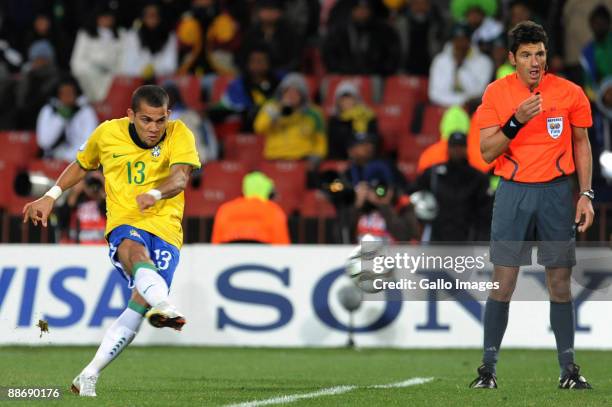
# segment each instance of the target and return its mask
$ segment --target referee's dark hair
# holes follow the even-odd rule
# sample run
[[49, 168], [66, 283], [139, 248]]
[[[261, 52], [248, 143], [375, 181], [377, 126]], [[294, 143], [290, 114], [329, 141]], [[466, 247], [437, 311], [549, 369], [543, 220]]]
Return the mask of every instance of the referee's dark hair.
[[143, 100], [147, 105], [153, 107], [159, 107], [168, 106], [169, 102], [169, 97], [166, 91], [162, 87], [155, 85], [143, 85], [136, 89], [132, 95], [131, 104], [131, 109], [135, 112], [137, 112], [140, 105]]
[[508, 32], [508, 39], [509, 49], [514, 55], [521, 44], [536, 44], [542, 42], [547, 50], [548, 48], [548, 37], [543, 27], [540, 25], [532, 21], [524, 21], [519, 23]]

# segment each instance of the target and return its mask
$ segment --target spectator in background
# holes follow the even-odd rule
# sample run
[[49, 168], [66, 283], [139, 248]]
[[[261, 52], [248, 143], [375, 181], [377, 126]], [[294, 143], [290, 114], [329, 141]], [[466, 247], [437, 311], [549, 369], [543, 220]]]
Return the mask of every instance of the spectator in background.
[[91, 102], [102, 101], [106, 96], [118, 69], [121, 56], [121, 46], [120, 35], [115, 25], [114, 10], [108, 6], [100, 6], [94, 13], [93, 20], [82, 29], [78, 31], [70, 63], [72, 73], [77, 79], [84, 93]]
[[203, 117], [194, 110], [185, 105], [179, 89], [175, 83], [171, 81], [166, 81], [163, 86], [169, 97], [169, 102], [168, 107], [171, 112], [169, 120], [180, 120], [191, 130], [194, 135], [199, 157], [204, 162], [217, 160], [219, 156], [219, 146], [213, 125], [207, 118]]
[[254, 21], [250, 29], [246, 32], [242, 46], [242, 53], [244, 54], [254, 47], [254, 44], [265, 44], [270, 51], [271, 59], [273, 68], [285, 72], [289, 72], [298, 70], [301, 55], [299, 53], [303, 48], [303, 44], [299, 41], [294, 28], [289, 25], [284, 18], [282, 4], [281, 0], [257, 0], [255, 5], [256, 9]]
[[71, 77], [67, 77], [60, 80], [55, 94], [41, 110], [36, 123], [36, 131], [38, 146], [43, 150], [45, 158], [50, 158], [69, 162], [73, 161], [79, 148], [86, 142], [89, 136], [99, 124], [95, 111], [88, 103], [85, 97], [80, 94], [80, 90], [75, 79]]
[[[334, 4], [329, 11], [327, 17], [323, 15], [324, 22], [326, 25], [326, 31], [328, 32], [334, 28], [348, 25], [350, 22], [352, 9], [355, 4], [355, 0], [331, 0], [330, 2]], [[371, 0], [369, 3], [372, 13], [375, 18], [385, 20], [389, 14], [389, 10], [382, 0]], [[323, 12], [325, 12], [325, 4], [324, 8]]]
[[182, 17], [177, 28], [177, 35], [179, 42], [179, 46], [180, 66], [177, 73], [181, 74], [192, 73], [198, 75], [203, 75], [211, 69], [207, 59], [205, 44], [206, 33], [212, 22], [219, 13], [218, 0], [192, 0], [190, 9]]
[[488, 192], [489, 181], [487, 176], [469, 165], [467, 158], [467, 137], [465, 133], [455, 132], [450, 135], [448, 141], [448, 161], [428, 168], [416, 181], [416, 190], [427, 190], [432, 192], [436, 198], [438, 205], [438, 214], [432, 224], [431, 241], [480, 241], [488, 239], [491, 214], [491, 198]]
[[491, 58], [493, 62], [494, 72], [494, 77], [492, 80], [502, 77], [515, 72], [515, 68], [513, 67], [508, 58], [509, 50], [506, 43], [506, 35], [502, 35], [492, 42], [492, 47]]
[[403, 193], [409, 190], [405, 179], [392, 161], [379, 159], [378, 152], [379, 139], [375, 133], [364, 133], [353, 133], [353, 138], [350, 143], [348, 148], [349, 166], [347, 170], [344, 174], [344, 178], [355, 188], [360, 182], [365, 180], [368, 169], [371, 166], [378, 169], [383, 168], [390, 184], [394, 185], [395, 188], [399, 189], [398, 193]]
[[351, 149], [351, 164], [347, 172], [348, 177], [355, 190], [355, 201], [349, 216], [351, 220], [352, 228], [355, 232], [355, 241], [359, 243], [366, 234], [372, 235], [386, 242], [407, 241], [417, 238], [419, 231], [418, 223], [408, 197], [403, 194], [403, 188], [399, 187], [394, 169], [390, 164], [384, 161], [372, 159], [373, 143], [365, 140], [355, 144]]
[[317, 39], [319, 30], [319, 19], [321, 11], [321, 5], [319, 0], [285, 0], [284, 5], [284, 14], [289, 25], [294, 28], [299, 43], [304, 44], [312, 44]]
[[448, 140], [451, 134], [457, 132], [468, 133], [470, 126], [470, 118], [465, 110], [459, 106], [450, 106], [444, 113], [440, 122], [440, 140], [425, 149], [421, 154], [418, 161], [417, 170], [418, 174], [422, 174], [427, 169], [435, 165], [441, 164], [448, 161]]
[[21, 54], [14, 48], [9, 43], [9, 42], [3, 39], [0, 39], [0, 79], [4, 79], [8, 78], [11, 74], [19, 71], [23, 62], [23, 58]]
[[371, 0], [353, 0], [349, 23], [345, 25], [331, 26], [324, 41], [322, 52], [324, 62], [329, 72], [341, 74], [379, 75], [391, 75], [398, 71], [401, 56], [399, 38], [395, 30], [384, 21], [375, 17], [372, 11]]
[[235, 74], [236, 70], [234, 55], [238, 51], [241, 41], [241, 24], [239, 20], [245, 6], [244, 3], [227, 1], [221, 3], [217, 0], [193, 0], [189, 11], [183, 15], [177, 29], [177, 34], [179, 42], [179, 48], [180, 66], [178, 71], [180, 74], [193, 73], [199, 76], [212, 72], [219, 74]]
[[252, 172], [243, 178], [243, 196], [222, 204], [215, 215], [212, 237], [212, 244], [227, 243], [254, 243], [277, 244], [289, 244], [290, 242], [286, 215], [278, 204], [270, 200], [273, 194], [274, 188], [274, 182], [261, 172]]
[[504, 29], [503, 24], [492, 17], [497, 13], [497, 0], [452, 0], [450, 5], [452, 14], [457, 21], [466, 23], [471, 34], [471, 38], [472, 44], [480, 48], [483, 53], [489, 54], [491, 49], [491, 43], [503, 33]]
[[542, 22], [539, 16], [535, 15], [527, 0], [512, 0], [509, 7], [506, 28], [508, 31], [519, 23], [525, 21], [533, 21], [541, 24]]
[[431, 66], [429, 81], [429, 97], [432, 102], [438, 105], [448, 107], [455, 105], [463, 105], [474, 99], [480, 98], [493, 75], [493, 64], [490, 58], [480, 52], [477, 47], [471, 45], [469, 35], [469, 28], [462, 24], [456, 24], [452, 31], [452, 39], [445, 46], [442, 52], [435, 57]]
[[45, 13], [37, 13], [34, 17], [32, 29], [27, 35], [26, 44], [30, 45], [39, 40], [46, 40], [50, 42], [54, 48], [56, 59], [56, 63], [61, 70], [67, 70], [69, 67], [71, 44], [70, 40], [65, 33], [63, 27], [55, 26], [54, 27], [52, 17]]
[[279, 85], [275, 97], [263, 105], [256, 117], [254, 123], [254, 129], [256, 133], [264, 135], [264, 158], [270, 160], [293, 160], [308, 159], [312, 169], [327, 155], [327, 141], [322, 114], [319, 109], [310, 103], [305, 79], [301, 74], [293, 73], [287, 75]]
[[215, 17], [206, 33], [206, 41], [207, 57], [213, 71], [221, 75], [235, 75], [238, 71], [235, 55], [239, 53], [242, 40], [239, 18], [242, 8], [239, 1], [228, 1], [223, 3], [223, 6], [219, 15]]
[[221, 103], [222, 107], [234, 113], [239, 113], [242, 117], [242, 130], [246, 132], [253, 132], [253, 122], [261, 106], [269, 99], [273, 97], [279, 82], [279, 78], [272, 70], [269, 51], [265, 45], [254, 45], [247, 53], [245, 62], [242, 71], [242, 75], [230, 82], [226, 91], [222, 98]]
[[405, 73], [422, 76], [428, 76], [431, 63], [434, 56], [440, 52], [444, 44], [446, 23], [438, 7], [429, 0], [412, 0], [399, 10], [395, 16], [392, 24], [398, 32], [401, 44], [402, 56], [401, 67]]
[[17, 112], [15, 108], [15, 94], [17, 82], [12, 76], [19, 70], [23, 61], [21, 54], [15, 49], [4, 39], [0, 39], [0, 129], [12, 129], [16, 128], [17, 118]]
[[564, 57], [565, 73], [569, 79], [577, 83], [582, 84], [584, 77], [584, 73], [580, 63], [581, 52], [587, 43], [592, 40], [592, 32], [589, 23], [589, 18], [593, 10], [600, 5], [606, 6], [608, 10], [612, 10], [612, 0], [566, 0], [563, 6], [561, 27], [563, 28], [564, 39], [563, 43], [564, 47]]
[[63, 206], [59, 207], [57, 211], [59, 228], [61, 234], [60, 243], [66, 243], [89, 244], [105, 244], [106, 210], [106, 196], [104, 188], [104, 179], [102, 173], [97, 171], [88, 172], [84, 180], [78, 183], [71, 189], [67, 199]]
[[17, 123], [17, 128], [30, 130], [35, 128], [36, 124], [36, 118], [41, 108], [45, 105], [55, 89], [59, 80], [60, 74], [54, 59], [54, 51], [52, 45], [46, 40], [39, 40], [32, 44], [28, 51], [28, 62], [23, 66], [22, 75], [17, 85], [16, 94], [16, 106], [18, 114]]
[[589, 20], [590, 25], [593, 36], [593, 40], [588, 43], [582, 51], [581, 61], [585, 74], [585, 91], [591, 100], [595, 100], [599, 85], [602, 79], [612, 75], [612, 33], [610, 30], [611, 19], [610, 10], [603, 4], [597, 7], [591, 12]]
[[126, 32], [122, 39], [122, 55], [120, 64], [119, 73], [130, 76], [139, 76], [149, 81], [154, 77], [174, 74], [178, 67], [178, 48], [176, 36], [170, 29], [162, 18], [159, 7], [152, 2], [143, 9], [141, 19], [136, 21], [133, 28]]
[[345, 160], [348, 158], [348, 150], [355, 139], [355, 134], [371, 134], [373, 138], [377, 138], [377, 124], [375, 113], [368, 107], [364, 104], [357, 88], [353, 82], [349, 81], [342, 81], [336, 89], [334, 100], [334, 110], [328, 121], [328, 132], [329, 148], [328, 159]]

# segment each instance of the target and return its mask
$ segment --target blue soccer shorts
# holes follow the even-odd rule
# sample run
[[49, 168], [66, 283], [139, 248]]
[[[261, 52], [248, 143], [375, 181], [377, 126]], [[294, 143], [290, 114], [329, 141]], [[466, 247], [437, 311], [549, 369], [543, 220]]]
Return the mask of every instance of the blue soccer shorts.
[[124, 239], [128, 239], [134, 241], [143, 245], [157, 268], [159, 273], [164, 279], [170, 289], [176, 267], [178, 266], [180, 254], [179, 249], [160, 238], [148, 232], [129, 225], [120, 225], [112, 230], [107, 237], [109, 244], [109, 257], [116, 270], [127, 280], [129, 289], [134, 288], [134, 280], [123, 268], [119, 260], [117, 250], [119, 246]]

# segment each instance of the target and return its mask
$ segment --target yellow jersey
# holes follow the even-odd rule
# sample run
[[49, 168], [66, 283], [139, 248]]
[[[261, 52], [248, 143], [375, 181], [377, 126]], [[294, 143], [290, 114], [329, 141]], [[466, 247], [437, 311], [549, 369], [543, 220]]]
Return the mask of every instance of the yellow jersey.
[[139, 141], [134, 127], [127, 117], [104, 122], [94, 131], [88, 140], [78, 151], [76, 161], [84, 170], [94, 170], [101, 166], [105, 177], [107, 212], [106, 236], [119, 225], [126, 224], [146, 231], [179, 248], [183, 242], [182, 220], [184, 205], [184, 192], [171, 198], [160, 200], [152, 207], [140, 213], [136, 200], [136, 196], [160, 185], [170, 174], [171, 165], [186, 164], [199, 169], [201, 165], [197, 152], [194, 135], [181, 120], [169, 121], [165, 134], [155, 147], [141, 148], [134, 140]]

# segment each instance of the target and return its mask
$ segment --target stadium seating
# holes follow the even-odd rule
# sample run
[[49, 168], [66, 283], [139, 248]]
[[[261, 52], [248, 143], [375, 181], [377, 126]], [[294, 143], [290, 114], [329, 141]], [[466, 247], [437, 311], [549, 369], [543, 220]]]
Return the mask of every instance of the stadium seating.
[[35, 133], [27, 131], [4, 131], [0, 133], [0, 159], [6, 159], [6, 160], [24, 165], [38, 155], [38, 147]]
[[242, 122], [239, 116], [235, 115], [229, 117], [224, 121], [214, 124], [214, 128], [216, 136], [219, 141], [225, 142], [225, 139], [229, 136], [231, 136], [240, 132], [242, 128]]
[[99, 120], [102, 121], [118, 118], [126, 116], [126, 110], [131, 104], [131, 95], [139, 86], [143, 85], [143, 81], [141, 78], [133, 77], [118, 76], [115, 77], [106, 97], [102, 102], [95, 103], [94, 107], [97, 113]]
[[254, 134], [239, 134], [233, 133], [226, 136], [224, 140], [224, 155], [225, 159], [244, 163], [247, 169], [254, 169], [263, 159], [264, 138], [260, 135]]
[[258, 169], [274, 180], [275, 186], [275, 200], [285, 211], [287, 215], [292, 215], [299, 212], [306, 186], [306, 172], [305, 163], [300, 161], [265, 161], [260, 164]]
[[383, 93], [383, 103], [388, 104], [407, 104], [412, 106], [416, 103], [426, 103], [428, 100], [428, 79], [425, 77], [412, 76], [406, 75], [397, 75], [386, 78]]
[[339, 173], [341, 173], [345, 172], [349, 165], [348, 161], [336, 160], [324, 160], [319, 166], [319, 172], [331, 171], [335, 171]]
[[39, 160], [34, 160], [28, 164], [28, 170], [31, 172], [39, 172], [50, 178], [56, 180], [60, 176], [63, 171], [70, 163], [60, 160], [41, 159]]
[[323, 192], [319, 190], [309, 190], [305, 192], [301, 205], [301, 215], [298, 232], [299, 242], [303, 243], [316, 242], [320, 244], [325, 243], [330, 240], [329, 237], [326, 239], [329, 224], [333, 227], [336, 216], [336, 209], [329, 201]]
[[446, 108], [440, 106], [432, 105], [427, 105], [424, 110], [423, 116], [423, 120], [421, 128], [419, 133], [424, 134], [432, 134], [439, 135], [439, 127], [441, 120]]
[[209, 102], [212, 104], [220, 102], [229, 84], [235, 77], [231, 75], [219, 75], [214, 81], [209, 99]]
[[300, 212], [303, 217], [312, 218], [332, 218], [336, 216], [336, 212], [335, 208], [322, 191], [318, 190], [308, 190], [304, 193], [300, 208]]
[[[36, 137], [33, 132], [17, 131], [0, 132], [0, 142], [2, 146], [0, 150], [0, 188], [0, 209], [3, 209], [1, 239], [5, 242], [14, 241], [14, 239], [10, 239], [9, 230], [13, 217], [21, 217], [22, 206], [30, 200], [16, 195], [13, 188], [14, 180], [18, 170], [23, 169], [37, 156], [38, 148], [36, 141]], [[26, 234], [22, 232], [21, 235], [23, 240]], [[21, 230], [28, 230], [22, 227]]]
[[239, 197], [242, 193], [242, 180], [248, 171], [243, 163], [232, 161], [214, 161], [205, 165], [203, 170], [201, 187], [197, 188], [188, 187], [185, 191], [185, 198], [189, 203], [185, 209], [185, 217], [213, 217], [221, 204], [232, 199]]
[[320, 84], [320, 78], [314, 75], [306, 75], [305, 77], [308, 88], [309, 97], [311, 101], [316, 101], [317, 94], [319, 90]]
[[203, 111], [205, 106], [202, 97], [200, 79], [193, 75], [182, 75], [178, 76], [175, 76], [163, 78], [157, 81], [162, 86], [167, 81], [172, 81], [179, 89], [182, 99], [186, 106], [199, 112]]
[[403, 137], [400, 141], [398, 147], [398, 161], [403, 162], [412, 162], [416, 164], [421, 154], [426, 148], [439, 140], [439, 135], [420, 134], [418, 135]]
[[15, 163], [12, 161], [5, 158], [0, 158], [0, 178], [3, 182], [0, 182], [0, 208], [6, 209], [8, 206], [10, 201], [13, 194], [13, 181], [15, 174]]
[[378, 131], [383, 143], [383, 150], [387, 152], [395, 151], [401, 138], [410, 137], [410, 126], [412, 119], [413, 107], [408, 104], [400, 105], [395, 104], [391, 105], [381, 105], [375, 106], [376, 116], [377, 114]]

